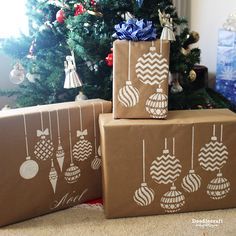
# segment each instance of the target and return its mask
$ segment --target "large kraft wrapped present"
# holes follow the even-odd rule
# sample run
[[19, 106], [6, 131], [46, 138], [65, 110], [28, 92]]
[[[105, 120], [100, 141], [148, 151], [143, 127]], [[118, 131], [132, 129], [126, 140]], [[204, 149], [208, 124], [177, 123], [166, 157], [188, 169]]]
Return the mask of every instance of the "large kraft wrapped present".
[[113, 36], [123, 40], [116, 40], [113, 45], [113, 55], [114, 59], [113, 64], [113, 106], [114, 118], [152, 118], [163, 119], [167, 117], [168, 105], [168, 86], [169, 64], [169, 41], [165, 40], [156, 40], [156, 31], [151, 22], [143, 20], [139, 21], [132, 19], [115, 26], [116, 32]]
[[101, 187], [101, 173], [100, 169], [101, 161], [100, 140], [99, 136], [98, 117], [99, 113], [106, 113], [111, 112], [111, 103], [106, 101], [97, 99], [93, 100], [57, 104], [10, 110], [0, 112], [0, 187], [1, 191], [0, 198], [0, 226], [5, 225], [48, 213], [74, 206], [89, 200], [100, 198], [102, 194]]
[[236, 165], [236, 115], [228, 110], [170, 111], [168, 120], [112, 120], [112, 114], [101, 115], [99, 120], [100, 124], [102, 152], [103, 187], [104, 205], [106, 217], [110, 218], [173, 213], [227, 208], [236, 207], [236, 175], [235, 171]]

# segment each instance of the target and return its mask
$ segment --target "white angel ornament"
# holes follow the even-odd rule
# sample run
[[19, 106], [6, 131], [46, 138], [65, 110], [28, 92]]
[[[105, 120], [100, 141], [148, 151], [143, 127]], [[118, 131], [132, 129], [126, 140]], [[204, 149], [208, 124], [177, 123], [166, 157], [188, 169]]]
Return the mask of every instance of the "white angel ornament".
[[65, 78], [64, 87], [65, 89], [69, 89], [73, 88], [82, 87], [82, 82], [79, 77], [76, 71], [76, 66], [75, 59], [73, 51], [71, 56], [66, 56], [66, 61], [64, 61], [65, 71]]
[[173, 31], [173, 23], [172, 19], [169, 14], [162, 13], [159, 9], [158, 13], [159, 11], [159, 18], [161, 25], [163, 28], [161, 36], [161, 40], [166, 40], [173, 41], [177, 40], [175, 38], [175, 35]]

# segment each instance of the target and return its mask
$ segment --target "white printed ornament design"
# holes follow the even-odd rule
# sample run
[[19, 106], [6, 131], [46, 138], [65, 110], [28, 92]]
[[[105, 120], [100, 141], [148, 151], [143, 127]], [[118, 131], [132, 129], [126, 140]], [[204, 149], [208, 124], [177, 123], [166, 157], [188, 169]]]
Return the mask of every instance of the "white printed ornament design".
[[81, 173], [81, 172], [78, 166], [76, 166], [73, 162], [72, 145], [71, 128], [70, 111], [68, 108], [68, 115], [69, 133], [69, 139], [70, 157], [70, 165], [66, 170], [64, 174], [64, 177], [67, 182], [67, 183], [72, 184], [77, 182], [80, 177]]
[[126, 81], [126, 85], [119, 90], [118, 99], [121, 103], [123, 106], [127, 107], [127, 108], [136, 106], [138, 104], [139, 100], [139, 94], [140, 96], [138, 89], [133, 86], [131, 81]]
[[168, 96], [165, 94], [164, 94], [162, 89], [160, 88], [159, 87], [156, 91], [156, 93], [150, 96], [146, 102], [146, 110], [150, 115], [153, 118], [163, 119], [167, 117], [168, 109]]
[[146, 182], [145, 175], [145, 140], [143, 140], [143, 182], [141, 184], [140, 188], [137, 189], [134, 194], [133, 198], [137, 205], [144, 207], [149, 205], [154, 201], [155, 193], [150, 187], [148, 187]]
[[[219, 170], [223, 167], [226, 162], [228, 158], [228, 154], [227, 147], [222, 143], [222, 139], [219, 143], [218, 139], [215, 134], [215, 130], [216, 128], [214, 124], [213, 131], [213, 136], [211, 137], [211, 141], [204, 146], [200, 151], [199, 158], [200, 166], [207, 171], [214, 171]], [[223, 131], [223, 127], [222, 125], [222, 129]]]
[[193, 168], [194, 148], [195, 144], [194, 145], [195, 135], [195, 128], [193, 125], [192, 130], [192, 147], [191, 164], [191, 169], [189, 170], [189, 174], [184, 177], [181, 185], [184, 190], [189, 193], [196, 192], [200, 188], [201, 184], [201, 177], [195, 173], [195, 170]]
[[79, 141], [74, 145], [73, 150], [73, 156], [75, 160], [80, 161], [84, 161], [89, 158], [92, 153], [92, 147], [91, 142], [90, 142], [84, 138], [88, 134], [87, 129], [83, 131], [77, 131], [77, 137], [79, 137]]
[[152, 46], [149, 53], [145, 54], [140, 58], [138, 60], [136, 66], [136, 70], [137, 76], [140, 81], [145, 84], [154, 85], [159, 85], [163, 80], [167, 80], [168, 79], [169, 67], [167, 59], [165, 58], [160, 54], [156, 52], [156, 47]]
[[131, 57], [132, 43], [130, 40], [128, 45], [129, 49], [128, 58], [128, 80], [126, 81], [126, 85], [119, 90], [118, 96], [118, 100], [124, 107], [129, 108], [136, 106], [139, 102], [139, 98], [140, 94], [137, 88], [136, 88], [132, 85], [131, 78]]
[[82, 119], [83, 119], [82, 114], [82, 110], [80, 106], [79, 105], [80, 119], [80, 130], [77, 130], [77, 136], [79, 139], [75, 145], [74, 144], [73, 151], [73, 156], [75, 160], [80, 161], [84, 161], [88, 159], [92, 153], [92, 146], [91, 142], [85, 139], [86, 138], [84, 137], [88, 135], [88, 131], [87, 129], [83, 130], [83, 126]]
[[152, 178], [156, 183], [161, 184], [169, 184], [174, 182], [180, 175], [182, 167], [180, 163], [179, 159], [176, 158], [174, 152], [174, 144], [173, 147], [173, 154], [172, 156], [167, 148], [167, 139], [165, 139], [165, 148], [163, 151], [163, 155], [159, 157], [155, 158], [157, 159], [152, 162], [150, 169], [150, 174]]
[[185, 202], [185, 198], [182, 192], [178, 191], [174, 185], [175, 184], [173, 184], [170, 190], [166, 193], [165, 193], [161, 199], [160, 203], [161, 207], [165, 210], [166, 213], [174, 213], [180, 211], [183, 206], [184, 206]]
[[220, 171], [217, 175], [217, 177], [210, 182], [207, 187], [207, 194], [214, 200], [219, 200], [225, 198], [226, 196], [230, 191], [230, 183], [227, 179], [223, 177], [221, 172]]
[[56, 192], [56, 188], [57, 184], [58, 176], [57, 172], [54, 166], [53, 159], [51, 159], [51, 168], [49, 174], [49, 180], [52, 186], [54, 194]]
[[28, 180], [33, 178], [38, 174], [39, 168], [39, 167], [36, 161], [30, 159], [32, 158], [29, 155], [28, 139], [27, 135], [27, 131], [25, 115], [23, 115], [24, 126], [25, 138], [26, 152], [27, 158], [26, 156], [26, 161], [24, 161], [21, 165], [19, 170], [20, 176], [24, 179]]
[[61, 143], [60, 130], [60, 124], [59, 113], [57, 109], [57, 121], [58, 137], [58, 145], [56, 153], [56, 157], [61, 171], [62, 173], [64, 162], [65, 157], [65, 153], [64, 151]]

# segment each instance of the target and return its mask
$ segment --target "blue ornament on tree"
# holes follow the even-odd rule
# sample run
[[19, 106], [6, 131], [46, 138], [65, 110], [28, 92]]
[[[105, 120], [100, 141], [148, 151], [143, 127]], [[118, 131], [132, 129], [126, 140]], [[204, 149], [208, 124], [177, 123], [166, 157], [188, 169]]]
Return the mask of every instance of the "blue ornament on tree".
[[137, 3], [139, 8], [141, 8], [144, 0], [136, 0]]

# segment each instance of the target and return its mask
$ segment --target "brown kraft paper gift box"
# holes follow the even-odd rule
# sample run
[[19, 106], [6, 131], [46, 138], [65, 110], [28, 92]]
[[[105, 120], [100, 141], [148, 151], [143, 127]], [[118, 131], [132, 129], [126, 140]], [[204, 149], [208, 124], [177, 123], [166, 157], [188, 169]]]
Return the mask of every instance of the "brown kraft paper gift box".
[[112, 114], [100, 115], [99, 121], [101, 134], [103, 185], [104, 206], [106, 217], [111, 218], [160, 214], [207, 210], [236, 207], [236, 175], [235, 171], [236, 165], [236, 115], [230, 111], [225, 109], [221, 110], [170, 111], [168, 120], [112, 120]]
[[96, 99], [86, 101], [65, 103], [10, 110], [0, 112], [0, 134], [1, 138], [0, 147], [1, 152], [0, 157], [0, 187], [1, 191], [0, 198], [0, 224], [1, 226], [70, 207], [102, 196], [101, 183], [101, 173], [100, 169], [101, 159], [100, 142], [98, 122], [98, 114], [111, 112], [111, 103], [103, 100]]
[[169, 62], [169, 42], [161, 40], [152, 41], [148, 42], [144, 41], [135, 42], [123, 40], [115, 40], [113, 47], [114, 58], [113, 69], [113, 108], [114, 118], [157, 118], [162, 119], [167, 117], [168, 107], [168, 84]]

